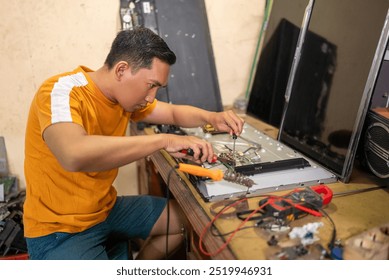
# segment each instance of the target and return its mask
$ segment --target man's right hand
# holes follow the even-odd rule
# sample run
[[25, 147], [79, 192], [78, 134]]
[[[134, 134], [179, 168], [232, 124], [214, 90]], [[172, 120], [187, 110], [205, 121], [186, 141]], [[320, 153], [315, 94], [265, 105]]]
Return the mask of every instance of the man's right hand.
[[212, 145], [208, 142], [204, 140], [194, 136], [182, 136], [170, 134], [166, 134], [166, 138], [167, 142], [166, 143], [165, 150], [171, 155], [177, 158], [181, 158], [188, 157], [187, 153], [183, 153], [180, 151], [191, 149], [193, 152], [193, 160], [197, 162], [203, 162], [207, 161], [211, 164], [214, 160], [214, 153]]

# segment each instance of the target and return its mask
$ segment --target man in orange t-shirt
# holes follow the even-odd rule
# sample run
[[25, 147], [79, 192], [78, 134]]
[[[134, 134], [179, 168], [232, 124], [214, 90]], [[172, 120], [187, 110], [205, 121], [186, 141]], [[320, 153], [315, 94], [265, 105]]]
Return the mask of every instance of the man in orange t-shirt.
[[[160, 134], [140, 136], [124, 136], [129, 120], [141, 121], [157, 124], [172, 124], [184, 127], [197, 127], [209, 123], [218, 130], [238, 134], [242, 132], [243, 122], [233, 111], [212, 112], [191, 106], [175, 105], [156, 100], [157, 89], [167, 85], [170, 67], [176, 60], [175, 55], [158, 35], [143, 27], [119, 32], [102, 67], [94, 71], [82, 65], [72, 71], [55, 76], [45, 81], [39, 89], [32, 101], [26, 131], [25, 154], [26, 198], [24, 206], [24, 226], [30, 259], [117, 259], [126, 258], [125, 245], [129, 238], [141, 238], [146, 240], [138, 255], [139, 259], [159, 259], [176, 249], [182, 242], [182, 230], [184, 222], [178, 206], [172, 201], [167, 202], [165, 198], [149, 196], [118, 196], [112, 184], [117, 175], [119, 167], [134, 162], [163, 148], [174, 157], [185, 157], [181, 150], [191, 148], [194, 152], [194, 160], [212, 162], [213, 152], [211, 144], [194, 136], [182, 136], [170, 134]], [[169, 220], [167, 216], [167, 203], [171, 204]], [[169, 252], [165, 252], [166, 238], [168, 238]], [[170, 221], [168, 234], [166, 230], [167, 221]]]

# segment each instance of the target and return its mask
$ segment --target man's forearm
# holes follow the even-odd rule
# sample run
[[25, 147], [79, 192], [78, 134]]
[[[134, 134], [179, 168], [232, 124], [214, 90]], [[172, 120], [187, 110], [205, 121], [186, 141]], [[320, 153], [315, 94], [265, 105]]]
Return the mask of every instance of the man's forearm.
[[173, 116], [175, 124], [180, 126], [183, 127], [197, 127], [202, 126], [208, 123], [209, 123], [210, 115], [214, 112], [207, 111], [196, 107], [190, 106], [182, 105], [180, 106], [175, 106], [175, 108], [173, 111]]
[[207, 123], [212, 112], [207, 111], [202, 109], [191, 106], [185, 105], [177, 105], [169, 104], [164, 102], [158, 101], [157, 105], [151, 114], [146, 117], [144, 121], [151, 123], [158, 124], [168, 124], [177, 125], [183, 127], [198, 127], [203, 125]]
[[87, 135], [81, 126], [71, 123], [60, 123], [51, 126], [46, 129], [44, 133], [44, 139], [50, 150], [66, 170], [75, 172], [82, 171], [89, 172], [107, 170], [119, 167], [137, 160], [146, 156], [166, 146], [168, 139], [162, 135], [140, 136], [131, 136], [129, 137], [115, 136]]
[[85, 143], [80, 143], [77, 149], [79, 151], [75, 157], [73, 167], [77, 171], [90, 172], [108, 170], [122, 166], [143, 158], [153, 153], [154, 152], [164, 148], [164, 140], [162, 135], [134, 136], [125, 137], [103, 136], [87, 136]]

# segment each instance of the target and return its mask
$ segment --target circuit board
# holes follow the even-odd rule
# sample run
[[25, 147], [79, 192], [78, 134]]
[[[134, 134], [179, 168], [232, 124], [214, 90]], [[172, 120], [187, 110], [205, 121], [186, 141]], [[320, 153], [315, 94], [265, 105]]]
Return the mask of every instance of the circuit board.
[[319, 165], [315, 162], [246, 123], [243, 130], [242, 134], [236, 139], [235, 144], [231, 135], [224, 133], [210, 133], [202, 128], [190, 129], [183, 129], [186, 134], [196, 136], [205, 139], [212, 144], [215, 152], [218, 158], [218, 162], [211, 164], [205, 163], [204, 167], [211, 169], [221, 169], [225, 171], [232, 169], [239, 173], [249, 177], [255, 183], [250, 188], [231, 182], [224, 180], [220, 181], [200, 180], [197, 184], [197, 188], [206, 201], [222, 200], [226, 198], [244, 195], [254, 196], [264, 193], [304, 186], [308, 186], [326, 183], [336, 182], [337, 178], [334, 174]]

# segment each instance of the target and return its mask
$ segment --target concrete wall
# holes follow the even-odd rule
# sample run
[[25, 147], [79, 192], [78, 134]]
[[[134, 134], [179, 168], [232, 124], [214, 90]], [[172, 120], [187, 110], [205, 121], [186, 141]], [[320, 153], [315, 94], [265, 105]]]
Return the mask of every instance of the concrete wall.
[[[0, 0], [0, 62], [0, 135], [5, 137], [10, 173], [18, 176], [21, 187], [25, 187], [23, 167], [25, 126], [31, 99], [43, 80], [52, 75], [73, 69], [79, 65], [86, 65], [93, 69], [101, 66], [109, 50], [110, 45], [120, 27], [119, 12], [119, 0], [39, 0], [29, 1], [15, 0], [11, 1]], [[205, 0], [221, 93], [224, 105], [231, 105], [235, 98], [245, 92], [257, 40], [263, 17], [265, 0]], [[134, 164], [122, 168], [116, 186], [121, 190], [132, 193], [136, 185]]]

